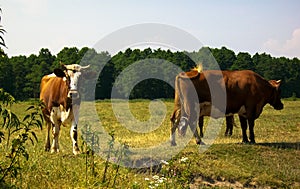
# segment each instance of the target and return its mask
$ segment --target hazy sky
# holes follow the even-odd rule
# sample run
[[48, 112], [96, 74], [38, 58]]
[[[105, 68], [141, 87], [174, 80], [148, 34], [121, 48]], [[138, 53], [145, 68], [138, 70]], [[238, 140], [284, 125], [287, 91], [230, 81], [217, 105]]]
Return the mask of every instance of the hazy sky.
[[206, 46], [219, 48], [224, 46], [237, 52], [248, 52], [252, 54], [265, 52], [273, 56], [300, 57], [300, 0], [209, 0], [205, 1], [199, 0], [153, 0], [149, 1], [137, 0], [25, 0], [1, 0], [0, 5], [2, 9], [2, 19], [1, 24], [7, 32], [4, 36], [8, 48], [4, 51], [10, 56], [37, 54], [41, 48], [48, 48], [55, 55], [64, 47], [76, 47], [81, 48], [85, 46], [92, 47], [102, 38], [119, 29], [136, 24], [147, 23], [158, 23], [174, 26], [191, 34]]

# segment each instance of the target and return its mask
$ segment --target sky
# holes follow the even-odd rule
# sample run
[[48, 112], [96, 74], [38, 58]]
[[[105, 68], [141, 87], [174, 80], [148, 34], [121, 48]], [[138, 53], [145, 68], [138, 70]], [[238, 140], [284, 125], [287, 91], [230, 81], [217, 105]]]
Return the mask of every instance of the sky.
[[219, 49], [223, 46], [236, 52], [247, 52], [252, 55], [256, 53], [266, 53], [276, 57], [284, 56], [290, 58], [296, 57], [300, 58], [300, 0], [294, 0], [191, 0], [153, 0], [149, 1], [137, 0], [0, 0], [1, 13], [1, 24], [7, 32], [3, 36], [8, 48], [3, 50], [10, 56], [38, 54], [41, 48], [48, 48], [54, 56], [65, 47], [74, 47], [81, 48], [86, 46], [92, 48], [100, 40], [114, 32], [132, 25], [148, 23], [164, 24], [178, 28], [190, 34], [196, 38], [205, 46]]

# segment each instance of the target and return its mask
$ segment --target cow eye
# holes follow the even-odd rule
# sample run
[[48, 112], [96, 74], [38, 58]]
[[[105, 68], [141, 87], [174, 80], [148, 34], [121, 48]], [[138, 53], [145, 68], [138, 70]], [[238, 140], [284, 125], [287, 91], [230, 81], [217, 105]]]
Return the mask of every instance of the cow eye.
[[74, 74], [75, 72], [76, 74], [76, 70], [72, 70]]

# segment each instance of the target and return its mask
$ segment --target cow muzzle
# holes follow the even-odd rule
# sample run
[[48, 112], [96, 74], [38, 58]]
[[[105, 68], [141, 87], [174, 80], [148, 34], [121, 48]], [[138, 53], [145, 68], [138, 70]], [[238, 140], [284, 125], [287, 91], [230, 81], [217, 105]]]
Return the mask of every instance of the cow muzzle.
[[74, 99], [78, 99], [80, 96], [77, 90], [71, 90], [70, 92], [69, 90], [68, 97], [70, 98], [74, 100]]
[[278, 110], [282, 110], [284, 107], [284, 106], [281, 102], [279, 105], [278, 103], [275, 107], [274, 105], [274, 109]]

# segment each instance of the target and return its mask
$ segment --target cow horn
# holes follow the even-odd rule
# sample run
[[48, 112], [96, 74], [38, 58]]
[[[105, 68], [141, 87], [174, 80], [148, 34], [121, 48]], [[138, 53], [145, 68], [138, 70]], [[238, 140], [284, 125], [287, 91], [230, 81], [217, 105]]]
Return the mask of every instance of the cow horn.
[[281, 83], [281, 80], [277, 80], [276, 83]]
[[67, 70], [73, 70], [74, 69], [74, 65], [70, 64], [72, 65], [63, 65], [65, 66]]
[[90, 65], [86, 65], [88, 66], [81, 66], [80, 70], [81, 69], [86, 69], [90, 67]]

